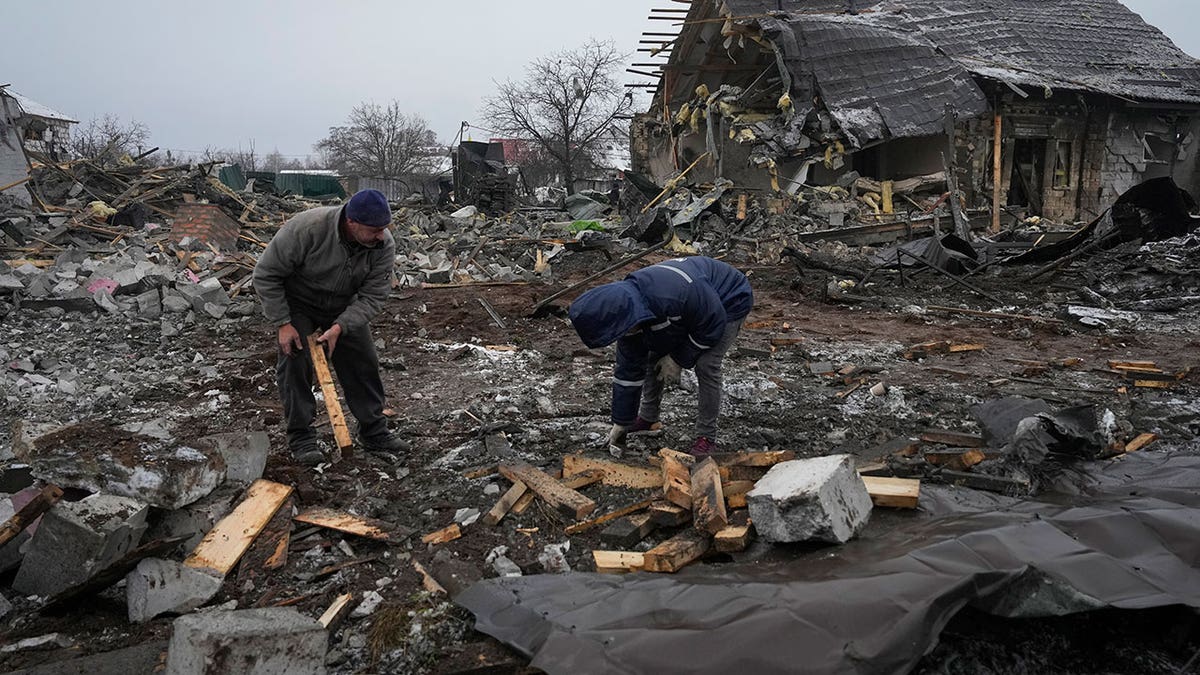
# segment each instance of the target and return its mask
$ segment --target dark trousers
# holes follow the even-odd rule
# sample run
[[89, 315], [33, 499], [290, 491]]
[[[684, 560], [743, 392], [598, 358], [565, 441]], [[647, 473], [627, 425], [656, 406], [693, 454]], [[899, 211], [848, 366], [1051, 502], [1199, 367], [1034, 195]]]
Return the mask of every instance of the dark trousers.
[[[380, 375], [378, 358], [369, 328], [364, 326], [341, 333], [330, 362], [344, 393], [347, 405], [358, 422], [359, 436], [370, 438], [387, 433], [386, 419], [383, 415], [384, 391]], [[324, 321], [293, 313], [291, 323], [305, 343], [305, 349], [289, 358], [279, 350], [277, 365], [277, 382], [287, 423], [287, 433], [289, 445], [312, 440], [315, 436], [312, 424], [315, 414], [315, 402], [313, 386], [316, 380], [307, 344], [307, 337], [317, 331], [323, 331], [333, 324], [333, 319]]]

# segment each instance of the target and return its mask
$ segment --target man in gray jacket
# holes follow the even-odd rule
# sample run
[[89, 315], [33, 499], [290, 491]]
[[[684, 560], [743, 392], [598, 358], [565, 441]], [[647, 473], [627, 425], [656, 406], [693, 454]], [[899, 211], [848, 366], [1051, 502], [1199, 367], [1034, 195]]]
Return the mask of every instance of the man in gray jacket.
[[278, 329], [277, 383], [281, 394], [289, 446], [296, 462], [313, 465], [326, 459], [312, 425], [315, 413], [312, 363], [306, 351], [306, 337], [317, 331], [345, 393], [346, 401], [358, 424], [358, 441], [368, 451], [404, 451], [409, 445], [389, 432], [383, 415], [384, 395], [378, 360], [368, 323], [382, 309], [392, 285], [395, 242], [390, 232], [391, 212], [385, 196], [376, 190], [363, 190], [354, 195], [343, 207], [320, 207], [295, 215], [277, 232], [254, 268], [253, 283], [268, 321]]

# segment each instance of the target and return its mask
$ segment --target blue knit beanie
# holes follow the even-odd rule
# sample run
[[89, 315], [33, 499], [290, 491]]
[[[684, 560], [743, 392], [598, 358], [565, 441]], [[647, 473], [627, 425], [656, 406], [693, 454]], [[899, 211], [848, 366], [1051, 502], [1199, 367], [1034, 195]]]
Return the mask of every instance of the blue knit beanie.
[[373, 227], [382, 228], [390, 225], [392, 218], [387, 198], [380, 191], [372, 189], [364, 189], [352, 196], [345, 208], [346, 218], [361, 224]]

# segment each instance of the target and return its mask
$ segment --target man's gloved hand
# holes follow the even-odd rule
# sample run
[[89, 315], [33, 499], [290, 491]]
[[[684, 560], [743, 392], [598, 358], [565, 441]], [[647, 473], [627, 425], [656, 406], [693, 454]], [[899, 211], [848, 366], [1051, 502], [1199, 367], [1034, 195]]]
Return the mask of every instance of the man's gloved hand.
[[663, 384], [664, 388], [668, 388], [672, 386], [679, 386], [681, 377], [682, 367], [669, 355], [660, 359], [655, 366], [655, 377]]
[[608, 437], [609, 453], [615, 457], [621, 457], [626, 449], [628, 432], [628, 428], [617, 424], [613, 424]]

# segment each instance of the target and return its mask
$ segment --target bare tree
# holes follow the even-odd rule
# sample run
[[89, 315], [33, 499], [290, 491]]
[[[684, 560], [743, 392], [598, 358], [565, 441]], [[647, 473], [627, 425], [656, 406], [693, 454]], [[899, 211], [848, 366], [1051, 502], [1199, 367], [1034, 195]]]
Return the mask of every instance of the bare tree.
[[235, 150], [223, 150], [224, 160], [232, 164], [239, 164], [244, 171], [257, 171], [259, 168], [259, 159], [255, 149], [255, 141], [251, 139], [246, 150], [240, 146]]
[[386, 178], [396, 178], [405, 174], [427, 170], [429, 163], [428, 147], [431, 139], [436, 140], [436, 135], [429, 129], [425, 120], [417, 115], [407, 115], [401, 112], [399, 101], [393, 101], [386, 106], [373, 103], [363, 103], [353, 108], [345, 125], [330, 128], [328, 137], [318, 142], [314, 148], [328, 160], [329, 167], [345, 174]]
[[149, 128], [144, 124], [132, 119], [127, 123], [122, 123], [120, 119], [114, 115], [109, 114], [101, 118], [95, 118], [73, 131], [70, 144], [71, 151], [75, 156], [92, 159], [101, 162], [115, 162], [124, 156], [135, 156], [144, 151], [149, 135]]
[[533, 143], [552, 159], [568, 190], [573, 193], [575, 178], [593, 167], [598, 149], [607, 136], [632, 110], [633, 100], [619, 81], [619, 70], [626, 57], [617, 51], [613, 43], [592, 40], [575, 50], [566, 50], [535, 60], [528, 66], [525, 79], [520, 82], [497, 83], [498, 93], [484, 100], [483, 112], [498, 131]]

